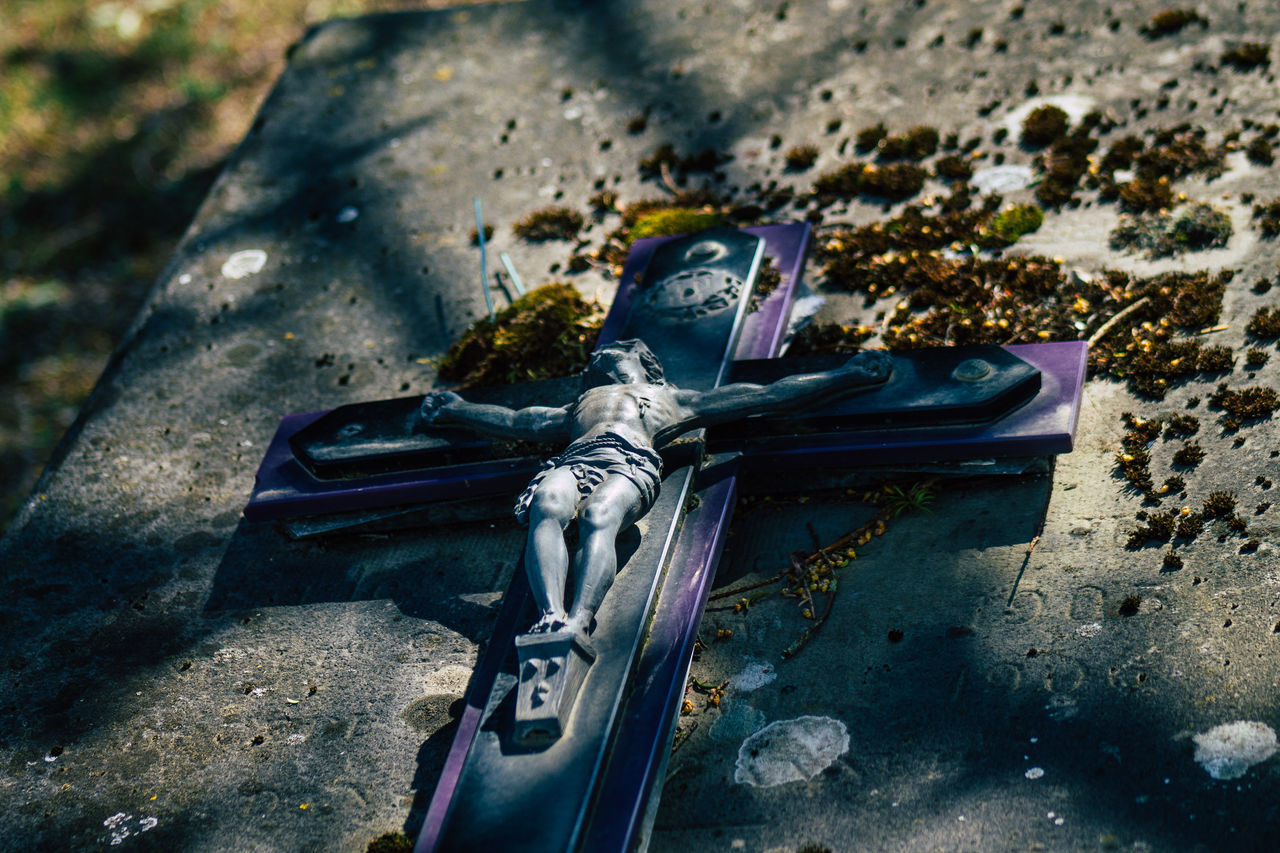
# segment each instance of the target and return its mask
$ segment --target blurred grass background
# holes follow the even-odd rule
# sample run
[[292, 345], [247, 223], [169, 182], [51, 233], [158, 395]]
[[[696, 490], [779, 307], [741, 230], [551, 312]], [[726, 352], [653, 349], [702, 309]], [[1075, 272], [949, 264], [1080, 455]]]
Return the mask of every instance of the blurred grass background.
[[69, 426], [230, 152], [247, 130], [258, 107], [284, 66], [285, 51], [313, 22], [369, 12], [466, 5], [465, 0], [123, 0], [0, 0], [0, 534], [30, 491], [61, 435]]

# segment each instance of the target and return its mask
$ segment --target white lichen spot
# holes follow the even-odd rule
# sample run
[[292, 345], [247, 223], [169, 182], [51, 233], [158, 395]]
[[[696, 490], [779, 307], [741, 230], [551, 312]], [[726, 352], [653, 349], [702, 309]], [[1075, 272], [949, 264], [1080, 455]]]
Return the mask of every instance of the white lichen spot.
[[1088, 639], [1098, 635], [1102, 630], [1102, 625], [1097, 622], [1081, 625], [1077, 629], [1077, 633], [1082, 637]]
[[739, 749], [735, 772], [735, 782], [760, 787], [771, 787], [794, 781], [807, 781], [818, 775], [849, 749], [848, 729], [842, 721], [826, 717], [804, 716], [791, 720], [775, 721], [745, 740]]
[[1277, 737], [1275, 731], [1266, 724], [1255, 721], [1238, 721], [1218, 726], [1194, 737], [1195, 749], [1194, 758], [1213, 779], [1228, 780], [1242, 777], [1252, 766], [1267, 760], [1277, 752]]
[[149, 816], [139, 820], [139, 828], [140, 832], [146, 832], [154, 828], [158, 825], [158, 818], [153, 816]]
[[224, 277], [231, 279], [240, 279], [258, 273], [265, 266], [267, 259], [267, 253], [259, 249], [237, 251], [225, 261], [221, 268], [221, 272]]
[[359, 216], [359, 210], [353, 206], [345, 206], [340, 210], [336, 216], [337, 223], [348, 223], [356, 220]]
[[751, 692], [776, 680], [777, 674], [773, 664], [759, 661], [750, 661], [744, 670], [730, 680], [730, 685], [734, 690], [742, 692]]
[[306, 736], [300, 733], [292, 733], [285, 739], [288, 744], [300, 744], [306, 741]]
[[1023, 189], [1032, 185], [1033, 173], [1030, 167], [1021, 165], [1002, 165], [977, 170], [971, 178], [970, 183], [980, 194], [1005, 193]]
[[110, 831], [110, 838], [109, 842], [111, 846], [117, 846], [123, 843], [132, 833], [126, 824], [134, 817], [130, 814], [119, 812], [103, 821], [103, 825]]
[[1046, 774], [1043, 768], [1036, 766], [1030, 768], [1025, 771], [1024, 776], [1030, 780], [1036, 780], [1041, 778]]

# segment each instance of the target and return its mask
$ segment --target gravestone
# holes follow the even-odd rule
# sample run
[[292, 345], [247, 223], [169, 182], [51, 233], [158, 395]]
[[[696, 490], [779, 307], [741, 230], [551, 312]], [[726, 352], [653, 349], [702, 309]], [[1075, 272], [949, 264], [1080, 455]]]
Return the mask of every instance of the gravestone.
[[[1185, 120], [1207, 127], [1212, 141], [1276, 112], [1267, 67], [1240, 70], [1221, 59], [1236, 44], [1271, 41], [1280, 13], [1266, 4], [1201, 3], [1208, 25], [1153, 39], [1139, 32], [1145, 14], [1093, 4], [1011, 7], [1006, 4], [685, 4], [659, 1], [621, 6], [533, 2], [331, 22], [307, 35], [0, 549], [4, 578], [4, 808], [15, 849], [359, 849], [385, 831], [417, 832], [457, 728], [461, 700], [525, 536], [511, 521], [458, 522], [439, 532], [288, 541], [239, 515], [280, 415], [429, 390], [432, 358], [485, 309], [469, 234], [477, 194], [527, 283], [566, 258], [566, 246], [518, 243], [507, 225], [553, 201], [586, 210], [597, 179], [629, 200], [661, 192], [634, 168], [663, 141], [733, 153], [724, 184], [809, 183], [784, 171], [786, 146], [817, 143], [822, 171], [853, 157], [844, 139], [881, 120], [897, 131], [923, 120], [991, 148], [1000, 127], [1011, 133], [1005, 175], [1036, 174], [1035, 155], [1013, 144], [1024, 111], [1046, 99], [1113, 112], [1133, 134]], [[1209, 533], [1183, 546], [1184, 570], [1161, 572], [1162, 548], [1124, 549], [1143, 502], [1112, 477], [1123, 413], [1159, 410], [1115, 382], [1089, 383], [1077, 447], [1048, 477], [989, 480], [943, 490], [929, 514], [906, 515], [859, 557], [821, 634], [791, 661], [780, 660], [798, 621], [787, 600], [708, 614], [702, 636], [733, 629], [734, 640], [707, 644], [695, 675], [728, 691], [716, 708], [698, 698], [667, 772], [649, 849], [946, 848], [1187, 849], [1270, 844], [1276, 780], [1258, 724], [1273, 723], [1275, 508], [1250, 516], [1254, 552]], [[1142, 273], [1197, 265], [1237, 269], [1221, 323], [1202, 339], [1244, 349], [1249, 314], [1273, 298], [1250, 288], [1276, 266], [1243, 193], [1264, 201], [1280, 191], [1274, 171], [1233, 152], [1220, 179], [1178, 178], [1174, 189], [1227, 206], [1237, 231], [1226, 247], [1183, 259], [1149, 261], [1107, 248], [1116, 208], [1098, 203], [1055, 211], [1015, 249], [1059, 257], [1086, 276], [1111, 265]], [[730, 530], [718, 584], [767, 578], [813, 538], [828, 542], [862, 521], [846, 503], [820, 501], [749, 509]], [[1179, 411], [1198, 396], [1207, 461], [1187, 477], [1196, 504], [1210, 488], [1232, 489], [1248, 511], [1266, 502], [1275, 442], [1267, 422], [1221, 435], [1205, 405], [1215, 384], [1193, 380], [1159, 405]], [[1255, 748], [1237, 779], [1215, 727], [1229, 725]], [[857, 298], [829, 292], [824, 316], [874, 323]], [[594, 271], [575, 279], [588, 295], [613, 291]], [[857, 203], [849, 218], [876, 219], [878, 207]], [[1273, 357], [1255, 381], [1275, 384]], [[776, 772], [792, 756], [801, 778]], [[1240, 359], [1228, 381], [1248, 382]]]

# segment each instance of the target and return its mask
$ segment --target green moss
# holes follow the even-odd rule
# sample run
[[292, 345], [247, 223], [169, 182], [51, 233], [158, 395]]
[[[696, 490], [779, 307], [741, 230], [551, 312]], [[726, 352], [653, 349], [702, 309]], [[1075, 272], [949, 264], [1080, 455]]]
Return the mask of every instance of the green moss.
[[602, 318], [599, 306], [588, 302], [569, 284], [555, 283], [531, 291], [492, 317], [479, 320], [448, 350], [439, 367], [440, 378], [465, 386], [487, 385], [571, 375], [584, 367], [598, 335]]
[[1007, 207], [992, 217], [987, 227], [987, 232], [992, 240], [991, 245], [996, 246], [1011, 245], [1024, 235], [1038, 230], [1042, 226], [1044, 215], [1040, 208], [1034, 205], [1016, 204]]
[[723, 220], [722, 214], [714, 210], [685, 208], [669, 208], [655, 210], [642, 214], [630, 229], [629, 238], [632, 242], [638, 238], [675, 235], [696, 232], [720, 224]]

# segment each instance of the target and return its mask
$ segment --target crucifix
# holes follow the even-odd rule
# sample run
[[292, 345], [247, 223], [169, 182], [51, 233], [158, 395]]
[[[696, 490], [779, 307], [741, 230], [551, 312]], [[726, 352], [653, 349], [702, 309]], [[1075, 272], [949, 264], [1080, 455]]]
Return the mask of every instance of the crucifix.
[[[593, 358], [580, 380], [459, 395], [443, 392], [286, 418], [266, 455], [246, 517], [283, 519], [293, 535], [457, 518], [459, 505], [483, 515], [489, 498], [516, 499], [516, 516], [529, 524], [528, 541], [488, 646], [473, 677], [457, 733], [419, 837], [417, 850], [628, 850], [645, 844], [703, 606], [735, 499], [739, 470], [791, 475], [887, 463], [1040, 456], [1069, 451], [1084, 371], [1083, 343], [945, 349], [809, 361], [776, 359], [809, 236], [806, 225], [714, 230], [671, 240], [644, 241], [634, 248]], [[752, 311], [752, 286], [766, 249], [783, 270], [783, 284]], [[503, 440], [554, 441], [539, 454]], [[576, 519], [579, 543], [571, 557], [564, 530]]]

